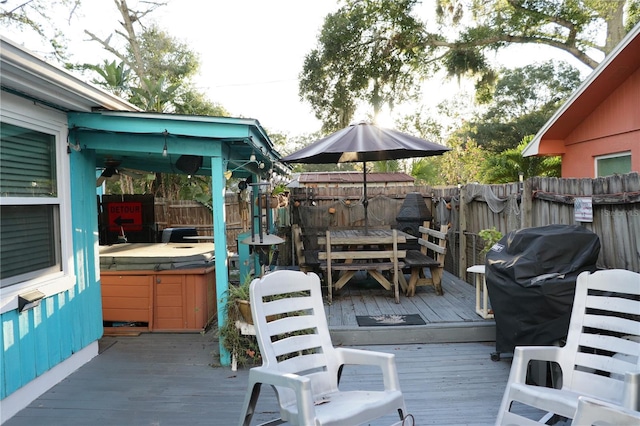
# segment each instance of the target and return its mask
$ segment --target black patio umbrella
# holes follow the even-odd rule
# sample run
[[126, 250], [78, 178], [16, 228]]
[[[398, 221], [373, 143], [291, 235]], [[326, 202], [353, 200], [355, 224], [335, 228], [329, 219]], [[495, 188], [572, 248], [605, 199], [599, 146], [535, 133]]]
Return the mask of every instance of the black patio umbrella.
[[368, 232], [366, 165], [367, 161], [379, 161], [440, 155], [449, 150], [450, 148], [394, 130], [379, 127], [369, 123], [361, 122], [349, 126], [330, 135], [316, 141], [304, 148], [280, 159], [282, 162], [289, 163], [324, 164], [347, 162], [363, 162], [363, 197], [365, 232]]

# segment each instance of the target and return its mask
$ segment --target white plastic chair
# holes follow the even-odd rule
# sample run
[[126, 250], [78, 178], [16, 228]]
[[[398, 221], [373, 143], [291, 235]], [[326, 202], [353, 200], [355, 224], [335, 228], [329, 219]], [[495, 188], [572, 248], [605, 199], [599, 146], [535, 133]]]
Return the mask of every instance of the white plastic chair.
[[578, 407], [572, 425], [581, 426], [590, 426], [594, 425], [601, 426], [636, 426], [640, 425], [640, 411], [627, 409], [623, 407], [583, 396], [578, 399]]
[[[331, 342], [324, 309], [319, 276], [315, 274], [296, 271], [283, 270], [273, 272], [253, 281], [250, 286], [251, 308], [263, 364], [250, 370], [248, 388], [243, 408], [243, 414], [239, 424], [249, 426], [254, 412], [262, 384], [269, 384], [275, 390], [280, 408], [280, 419], [264, 424], [278, 424], [285, 422], [294, 425], [308, 426], [315, 425], [358, 425], [394, 413], [402, 420], [406, 414], [404, 399], [400, 387], [393, 354], [345, 348], [334, 348]], [[342, 365], [377, 365], [382, 371], [384, 389], [374, 390], [342, 391], [338, 388], [339, 373]], [[267, 322], [267, 316], [278, 319]]]
[[[574, 418], [580, 395], [622, 406], [625, 400], [632, 406], [626, 408], [637, 410], [638, 398], [629, 396], [637, 395], [640, 369], [640, 274], [624, 270], [603, 270], [591, 274], [584, 272], [578, 276], [567, 341], [564, 347], [544, 347], [540, 346], [516, 347], [508, 381], [499, 412], [496, 425], [517, 425], [540, 424], [510, 411], [518, 403], [570, 419]], [[560, 389], [526, 384], [528, 366], [532, 359], [559, 363], [562, 373]], [[542, 419], [550, 418], [549, 414]]]

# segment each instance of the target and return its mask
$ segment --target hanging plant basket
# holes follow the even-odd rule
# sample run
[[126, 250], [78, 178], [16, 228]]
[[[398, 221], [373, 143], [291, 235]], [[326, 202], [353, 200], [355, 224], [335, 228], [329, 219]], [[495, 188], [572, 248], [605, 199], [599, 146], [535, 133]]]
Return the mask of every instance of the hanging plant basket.
[[236, 302], [241, 315], [244, 321], [249, 324], [253, 324], [253, 320], [252, 318], [250, 301], [246, 300], [237, 300]]

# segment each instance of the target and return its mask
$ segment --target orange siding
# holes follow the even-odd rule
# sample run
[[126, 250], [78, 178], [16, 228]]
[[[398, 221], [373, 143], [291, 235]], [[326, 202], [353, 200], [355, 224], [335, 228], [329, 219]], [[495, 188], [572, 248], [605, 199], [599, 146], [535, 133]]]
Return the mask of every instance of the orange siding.
[[594, 157], [604, 155], [630, 151], [632, 156], [632, 171], [640, 171], [640, 69], [633, 74], [616, 90], [608, 97], [577, 127], [571, 132], [565, 140], [566, 150], [562, 164], [562, 177], [569, 178], [595, 177], [595, 162]]

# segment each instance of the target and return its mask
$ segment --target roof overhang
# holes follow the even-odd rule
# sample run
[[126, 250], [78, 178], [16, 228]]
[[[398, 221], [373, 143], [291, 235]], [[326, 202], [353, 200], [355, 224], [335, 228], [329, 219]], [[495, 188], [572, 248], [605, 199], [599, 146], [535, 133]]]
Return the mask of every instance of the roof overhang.
[[136, 112], [103, 111], [90, 113], [68, 113], [70, 138], [76, 149], [88, 149], [96, 151], [96, 165], [104, 165], [114, 161], [120, 168], [163, 173], [187, 173], [178, 166], [178, 159], [183, 156], [202, 157], [202, 163], [198, 170], [187, 174], [207, 175], [212, 169], [210, 158], [218, 158], [225, 162], [225, 170], [231, 170], [233, 177], [244, 178], [254, 174], [267, 178], [267, 172], [271, 170], [279, 174], [288, 174], [289, 168], [280, 162], [281, 155], [275, 149], [272, 142], [258, 121], [254, 119]]
[[558, 155], [564, 153], [564, 140], [577, 126], [623, 82], [640, 67], [640, 24], [639, 22], [581, 84], [545, 124], [524, 149], [522, 155], [526, 157], [538, 155]]
[[0, 60], [1, 86], [3, 91], [10, 92], [63, 111], [90, 111], [99, 110], [140, 111], [140, 109], [126, 101], [95, 86], [82, 81], [67, 71], [48, 62], [16, 43], [0, 36]]

